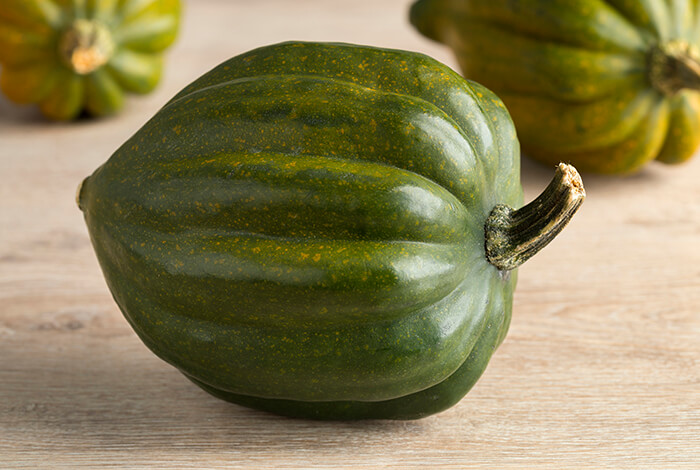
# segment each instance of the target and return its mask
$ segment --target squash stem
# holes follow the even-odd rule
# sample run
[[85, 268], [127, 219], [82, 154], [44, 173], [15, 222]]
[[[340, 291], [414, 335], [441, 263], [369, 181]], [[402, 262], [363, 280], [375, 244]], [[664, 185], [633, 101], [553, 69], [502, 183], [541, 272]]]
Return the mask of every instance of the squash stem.
[[560, 163], [557, 168], [553, 180], [537, 198], [525, 206], [517, 210], [505, 205], [497, 205], [492, 211], [485, 224], [486, 252], [488, 261], [502, 271], [513, 270], [533, 256], [557, 236], [581, 205], [585, 197], [585, 192], [581, 178], [576, 169], [571, 165]]
[[685, 89], [700, 90], [700, 49], [684, 40], [673, 40], [651, 48], [649, 56], [649, 77], [652, 84], [657, 90], [668, 96], [672, 96]]
[[84, 19], [76, 19], [60, 38], [58, 48], [61, 59], [69, 68], [78, 74], [85, 75], [93, 72], [108, 62], [114, 53], [114, 43], [110, 33], [106, 26], [96, 21]]

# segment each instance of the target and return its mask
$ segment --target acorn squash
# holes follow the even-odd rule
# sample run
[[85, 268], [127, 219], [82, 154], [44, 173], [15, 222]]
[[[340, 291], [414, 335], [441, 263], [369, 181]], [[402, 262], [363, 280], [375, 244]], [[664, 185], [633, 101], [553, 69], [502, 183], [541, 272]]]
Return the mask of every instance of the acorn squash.
[[122, 108], [125, 92], [148, 93], [159, 83], [163, 62], [162, 53], [174, 40], [178, 29], [180, 5], [178, 0], [3, 0], [0, 4], [0, 88], [9, 99], [20, 104], [37, 103], [45, 117], [56, 120], [71, 120], [84, 112], [96, 116], [113, 114]]
[[563, 226], [582, 200], [583, 189], [574, 169], [562, 164], [549, 188], [535, 202], [520, 209], [519, 148], [512, 123], [501, 101], [484, 87], [465, 80], [444, 65], [417, 53], [342, 44], [286, 43], [256, 49], [225, 62], [182, 90], [80, 186], [78, 197], [98, 259], [115, 300], [145, 345], [210, 393], [236, 403], [288, 415], [322, 419], [417, 418], [441, 411], [458, 401], [476, 381], [508, 329], [517, 266], [548, 242]]
[[411, 21], [421, 33], [452, 48], [465, 76], [483, 83], [499, 95], [511, 113], [525, 154], [546, 163], [569, 161], [583, 171], [613, 174], [635, 173], [653, 159], [667, 164], [683, 162], [694, 154], [700, 143], [700, 52], [697, 45], [700, 38], [700, 3], [681, 0], [521, 0], [418, 0], [411, 9]]

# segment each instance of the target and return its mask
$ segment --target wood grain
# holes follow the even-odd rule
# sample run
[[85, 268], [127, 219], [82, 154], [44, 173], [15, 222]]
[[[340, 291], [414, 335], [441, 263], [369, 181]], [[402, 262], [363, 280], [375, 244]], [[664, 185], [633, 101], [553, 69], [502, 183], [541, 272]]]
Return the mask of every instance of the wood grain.
[[[459, 405], [439, 415], [414, 422], [319, 423], [280, 418], [228, 404], [207, 395], [149, 352], [138, 340], [112, 301], [96, 262], [74, 195], [78, 182], [98, 166], [175, 92], [220, 61], [256, 46], [291, 39], [347, 41], [423, 51], [454, 66], [447, 50], [420, 38], [405, 22], [408, 2], [396, 0], [342, 2], [269, 0], [264, 2], [198, 0], [188, 3], [182, 37], [170, 56], [166, 80], [154, 95], [129, 100], [127, 112], [114, 119], [48, 125], [33, 112], [0, 100], [0, 468], [283, 468], [541, 468], [700, 469], [700, 183], [700, 157], [681, 167], [653, 165], [637, 176], [623, 179], [584, 176], [589, 196], [580, 213], [556, 241], [522, 268], [511, 331], [480, 382]], [[535, 196], [547, 183], [553, 171], [524, 160], [523, 177], [527, 200]]]

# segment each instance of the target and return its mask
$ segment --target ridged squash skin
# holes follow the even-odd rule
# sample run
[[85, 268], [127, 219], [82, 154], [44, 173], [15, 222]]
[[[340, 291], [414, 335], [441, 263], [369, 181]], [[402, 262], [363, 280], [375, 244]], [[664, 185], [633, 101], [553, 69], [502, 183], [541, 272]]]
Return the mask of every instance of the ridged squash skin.
[[[599, 173], [623, 174], [636, 172], [653, 159], [664, 163], [679, 163], [691, 158], [700, 143], [700, 95], [697, 91], [700, 55], [697, 46], [700, 35], [700, 2], [691, 0], [418, 0], [411, 9], [411, 21], [421, 33], [453, 48], [464, 76], [489, 86], [504, 102], [513, 117], [524, 154], [546, 163], [571, 162], [580, 170]], [[655, 69], [658, 57], [665, 60], [658, 48], [674, 47], [683, 43], [694, 73], [688, 90], [668, 89], [667, 81], [674, 77], [663, 77]]]
[[182, 90], [80, 186], [79, 201], [101, 266], [115, 300], [146, 346], [209, 392], [233, 402], [286, 415], [320, 419], [417, 418], [441, 411], [459, 401], [478, 379], [509, 326], [516, 271], [502, 273], [485, 259], [484, 223], [495, 204], [522, 205], [518, 141], [506, 109], [495, 95], [425, 55], [401, 51], [334, 43], [285, 43], [260, 48], [228, 60]]
[[163, 52], [175, 39], [179, 24], [180, 0], [1, 0], [0, 5], [0, 89], [11, 100], [19, 104], [37, 104], [44, 115], [51, 120], [71, 120], [83, 114], [98, 116], [114, 114], [123, 107], [125, 93], [143, 94], [152, 91], [160, 80], [163, 64]]

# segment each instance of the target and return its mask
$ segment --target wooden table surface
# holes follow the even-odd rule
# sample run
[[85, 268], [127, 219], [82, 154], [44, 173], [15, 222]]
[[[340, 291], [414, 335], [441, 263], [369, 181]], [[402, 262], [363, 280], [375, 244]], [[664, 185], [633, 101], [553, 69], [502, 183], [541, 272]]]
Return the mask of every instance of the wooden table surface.
[[[564, 468], [699, 469], [700, 461], [700, 156], [680, 168], [652, 164], [639, 175], [623, 179], [584, 175], [589, 198], [570, 226], [545, 250], [521, 268], [511, 330], [480, 382], [457, 406], [441, 414], [415, 422], [320, 423], [282, 418], [228, 404], [209, 396], [147, 350], [131, 330], [111, 298], [91, 248], [81, 214], [74, 202], [75, 187], [179, 89], [224, 59], [257, 46], [290, 39], [346, 41], [422, 51], [455, 66], [449, 51], [418, 36], [406, 22], [407, 0], [357, 0], [350, 2], [268, 0], [254, 1], [189, 1], [181, 37], [169, 56], [167, 74], [159, 90], [148, 97], [131, 99], [125, 112], [116, 118], [67, 124], [46, 124], [35, 112], [0, 101], [0, 468], [418, 468]], [[548, 183], [552, 170], [524, 160], [522, 176], [528, 201]]]

